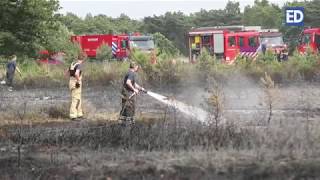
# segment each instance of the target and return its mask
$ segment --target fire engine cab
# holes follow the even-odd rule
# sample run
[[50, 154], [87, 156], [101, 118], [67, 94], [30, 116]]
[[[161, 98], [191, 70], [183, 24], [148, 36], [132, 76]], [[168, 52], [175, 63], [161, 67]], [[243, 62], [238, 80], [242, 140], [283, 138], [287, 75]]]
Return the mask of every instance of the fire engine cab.
[[305, 29], [302, 33], [300, 37], [299, 42], [298, 49], [299, 53], [304, 54], [306, 51], [308, 47], [310, 47], [313, 53], [319, 52], [320, 48], [320, 28], [311, 28], [309, 29]]

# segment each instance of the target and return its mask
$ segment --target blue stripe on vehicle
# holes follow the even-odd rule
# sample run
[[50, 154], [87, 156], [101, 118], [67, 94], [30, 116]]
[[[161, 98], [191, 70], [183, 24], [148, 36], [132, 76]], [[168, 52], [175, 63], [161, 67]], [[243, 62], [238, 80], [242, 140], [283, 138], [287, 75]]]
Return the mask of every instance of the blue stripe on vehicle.
[[117, 49], [117, 44], [114, 42], [112, 42], [112, 54], [114, 54], [115, 56]]

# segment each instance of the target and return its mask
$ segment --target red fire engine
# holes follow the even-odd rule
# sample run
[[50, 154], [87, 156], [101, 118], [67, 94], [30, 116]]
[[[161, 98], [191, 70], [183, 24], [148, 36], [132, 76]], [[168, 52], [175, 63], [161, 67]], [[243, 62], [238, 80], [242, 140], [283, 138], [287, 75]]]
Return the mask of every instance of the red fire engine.
[[298, 51], [302, 54], [304, 54], [309, 46], [314, 53], [319, 52], [320, 48], [320, 28], [311, 28], [309, 29], [305, 29], [302, 33], [299, 40]]
[[198, 28], [192, 29], [189, 33], [189, 57], [191, 62], [194, 62], [199, 54], [200, 54], [203, 48], [207, 49], [211, 55], [222, 58], [224, 62], [230, 64], [235, 60], [238, 55], [245, 56], [253, 57], [254, 58], [257, 54], [257, 50], [260, 44], [259, 41], [259, 32], [256, 30], [261, 28], [260, 27], [254, 26], [250, 27], [238, 26], [225, 26], [221, 27], [214, 27]]
[[71, 39], [74, 42], [78, 42], [83, 51], [85, 52], [88, 57], [92, 58], [96, 57], [97, 51], [100, 46], [104, 44], [112, 48], [112, 53], [114, 58], [121, 59], [126, 58], [127, 56], [128, 41], [128, 37], [127, 36], [106, 34], [108, 35], [88, 35], [76, 36], [72, 36]]
[[140, 49], [140, 50], [148, 52], [153, 52], [154, 48], [154, 44], [152, 36], [143, 36], [139, 34], [135, 33], [133, 36], [125, 34], [119, 35], [104, 34], [106, 35], [92, 35], [72, 36], [72, 38], [71, 38], [73, 42], [78, 42], [80, 45], [82, 49], [87, 55], [87, 56], [92, 58], [96, 57], [97, 50], [102, 44], [106, 44], [112, 48], [112, 53], [114, 58], [119, 59], [123, 59], [128, 58], [130, 51], [134, 48]]
[[199, 54], [201, 54], [202, 49], [204, 48], [208, 50], [210, 54], [223, 59], [223, 62], [230, 64], [233, 63], [237, 56], [244, 56], [254, 58], [258, 55], [258, 51], [260, 51], [260, 43], [266, 43], [267, 48], [273, 50], [278, 59], [283, 57], [281, 56], [286, 48], [285, 44], [283, 42], [282, 34], [275, 30], [267, 29], [263, 29], [259, 26], [224, 26], [220, 27], [208, 27], [196, 28], [192, 29], [189, 33], [189, 58], [191, 62], [194, 62]]

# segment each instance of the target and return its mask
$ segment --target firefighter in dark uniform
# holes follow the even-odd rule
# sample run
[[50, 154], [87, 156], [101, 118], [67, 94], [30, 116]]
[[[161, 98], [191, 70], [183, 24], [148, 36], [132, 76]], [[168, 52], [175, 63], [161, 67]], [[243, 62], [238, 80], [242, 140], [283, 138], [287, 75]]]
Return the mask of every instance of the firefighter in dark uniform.
[[81, 65], [84, 61], [85, 60], [85, 56], [83, 55], [79, 55], [77, 60], [71, 64], [68, 70], [70, 77], [69, 84], [69, 88], [71, 95], [71, 103], [69, 116], [71, 120], [75, 120], [78, 118], [82, 118], [83, 116], [81, 95], [82, 87], [82, 74]]
[[132, 62], [130, 64], [129, 70], [126, 74], [124, 78], [122, 92], [121, 91], [122, 97], [122, 107], [120, 113], [120, 120], [122, 124], [127, 125], [134, 124], [135, 107], [136, 99], [136, 95], [138, 95], [140, 91], [146, 92], [144, 88], [138, 85], [136, 81], [136, 72], [138, 71], [139, 67], [136, 63]]
[[16, 62], [17, 58], [16, 55], [12, 55], [10, 58], [10, 59], [6, 66], [6, 84], [7, 84], [9, 88], [7, 89], [10, 91], [12, 91], [13, 81], [16, 70], [20, 75], [21, 77], [21, 72], [19, 68], [17, 66]]

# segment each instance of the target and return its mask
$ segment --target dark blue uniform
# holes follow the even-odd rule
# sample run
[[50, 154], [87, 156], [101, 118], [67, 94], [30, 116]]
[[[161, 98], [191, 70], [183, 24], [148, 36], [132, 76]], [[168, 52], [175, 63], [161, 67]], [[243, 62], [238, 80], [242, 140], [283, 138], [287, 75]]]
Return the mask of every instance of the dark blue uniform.
[[6, 66], [7, 71], [6, 72], [6, 76], [7, 80], [6, 83], [8, 86], [12, 86], [13, 81], [16, 68], [16, 62], [14, 61], [9, 61]]

